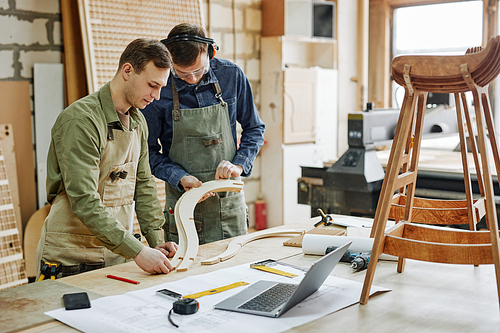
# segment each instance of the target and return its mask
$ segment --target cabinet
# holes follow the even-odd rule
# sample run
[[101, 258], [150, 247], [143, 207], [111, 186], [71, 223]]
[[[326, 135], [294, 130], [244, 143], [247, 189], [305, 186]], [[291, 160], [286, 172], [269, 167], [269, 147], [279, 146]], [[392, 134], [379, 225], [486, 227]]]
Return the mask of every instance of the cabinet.
[[267, 215], [268, 227], [303, 221], [310, 218], [310, 206], [297, 204], [297, 180], [301, 174], [301, 166], [322, 167], [324, 162], [337, 157], [337, 141], [338, 70], [336, 62], [337, 44], [334, 39], [312, 38], [288, 36], [270, 36], [261, 38], [261, 116], [266, 125], [266, 143], [261, 151], [261, 187], [263, 196], [267, 203]]
[[334, 39], [335, 37], [336, 1], [316, 0], [262, 0], [262, 28], [261, 32], [262, 36], [291, 36], [311, 38], [312, 37], [320, 37]]

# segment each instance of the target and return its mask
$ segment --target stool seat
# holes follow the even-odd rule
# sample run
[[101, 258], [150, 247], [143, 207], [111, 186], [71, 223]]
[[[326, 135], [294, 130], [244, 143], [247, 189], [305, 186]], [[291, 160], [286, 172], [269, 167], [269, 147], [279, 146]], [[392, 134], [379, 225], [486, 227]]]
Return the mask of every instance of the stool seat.
[[410, 68], [409, 76], [410, 75], [413, 88], [423, 91], [429, 92], [452, 93], [458, 93], [470, 90], [463, 77], [460, 66], [466, 64], [474, 82], [482, 88], [488, 84], [500, 74], [500, 36], [491, 39], [486, 48], [479, 47], [469, 48], [465, 55], [449, 56], [426, 56], [422, 55], [418, 56], [407, 55], [395, 57], [392, 63], [392, 74], [395, 81], [402, 86], [406, 86], [405, 76], [405, 66]]

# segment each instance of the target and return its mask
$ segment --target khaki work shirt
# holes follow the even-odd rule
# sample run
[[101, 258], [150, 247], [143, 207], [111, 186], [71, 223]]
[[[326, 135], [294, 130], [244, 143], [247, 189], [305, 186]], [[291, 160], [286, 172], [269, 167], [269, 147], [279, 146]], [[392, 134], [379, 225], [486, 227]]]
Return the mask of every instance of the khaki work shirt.
[[120, 221], [113, 217], [103, 203], [98, 191], [100, 172], [101, 154], [108, 141], [108, 124], [125, 131], [137, 130], [141, 141], [141, 151], [137, 168], [134, 198], [137, 216], [142, 232], [152, 248], [164, 242], [163, 230], [164, 216], [157, 194], [156, 183], [150, 171], [147, 140], [148, 136], [147, 124], [141, 112], [134, 108], [130, 108], [130, 129], [127, 129], [121, 124], [111, 98], [110, 84], [106, 83], [100, 90], [77, 101], [63, 111], [52, 128], [52, 139], [49, 149], [47, 167], [47, 191], [49, 204], [62, 192], [66, 191], [73, 212], [108, 249], [129, 259], [139, 253], [143, 246], [123, 225]]

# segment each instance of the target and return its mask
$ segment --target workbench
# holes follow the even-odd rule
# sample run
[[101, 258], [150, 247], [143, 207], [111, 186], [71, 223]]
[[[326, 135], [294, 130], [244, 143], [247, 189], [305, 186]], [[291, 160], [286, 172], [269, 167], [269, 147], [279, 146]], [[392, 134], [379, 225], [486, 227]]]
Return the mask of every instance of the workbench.
[[[370, 298], [366, 305], [356, 304], [288, 331], [293, 332], [451, 332], [498, 332], [500, 328], [500, 313], [493, 265], [469, 266], [439, 264], [407, 260], [405, 271], [401, 274], [396, 271], [397, 261], [379, 261], [373, 284], [393, 290]], [[43, 314], [43, 312], [62, 307], [61, 296], [66, 293], [86, 291], [92, 300], [103, 296], [118, 295], [199, 274], [243, 264], [271, 258], [306, 268], [320, 257], [303, 254], [301, 248], [284, 246], [285, 237], [271, 237], [248, 243], [231, 259], [215, 265], [200, 265], [201, 260], [216, 256], [225, 250], [231, 239], [224, 240], [200, 246], [199, 253], [195, 262], [187, 272], [175, 272], [165, 275], [151, 275], [144, 272], [133, 262], [110, 267], [56, 280], [47, 280], [0, 291], [0, 332], [74, 332], [75, 330]], [[354, 272], [347, 263], [340, 262], [333, 271], [331, 275], [363, 283], [366, 271]], [[285, 229], [296, 228], [311, 229], [320, 218], [313, 218], [303, 223], [276, 227]], [[136, 285], [106, 278], [106, 273], [141, 281]]]

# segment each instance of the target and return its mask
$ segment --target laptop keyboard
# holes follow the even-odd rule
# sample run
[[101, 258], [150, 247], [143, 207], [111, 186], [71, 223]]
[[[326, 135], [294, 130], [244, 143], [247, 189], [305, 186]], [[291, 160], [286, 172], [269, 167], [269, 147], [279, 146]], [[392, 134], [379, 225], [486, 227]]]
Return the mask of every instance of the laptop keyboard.
[[289, 299], [296, 289], [298, 285], [292, 284], [279, 283], [277, 284], [238, 307], [240, 309], [254, 310], [256, 311], [269, 312], [275, 309], [286, 302]]

